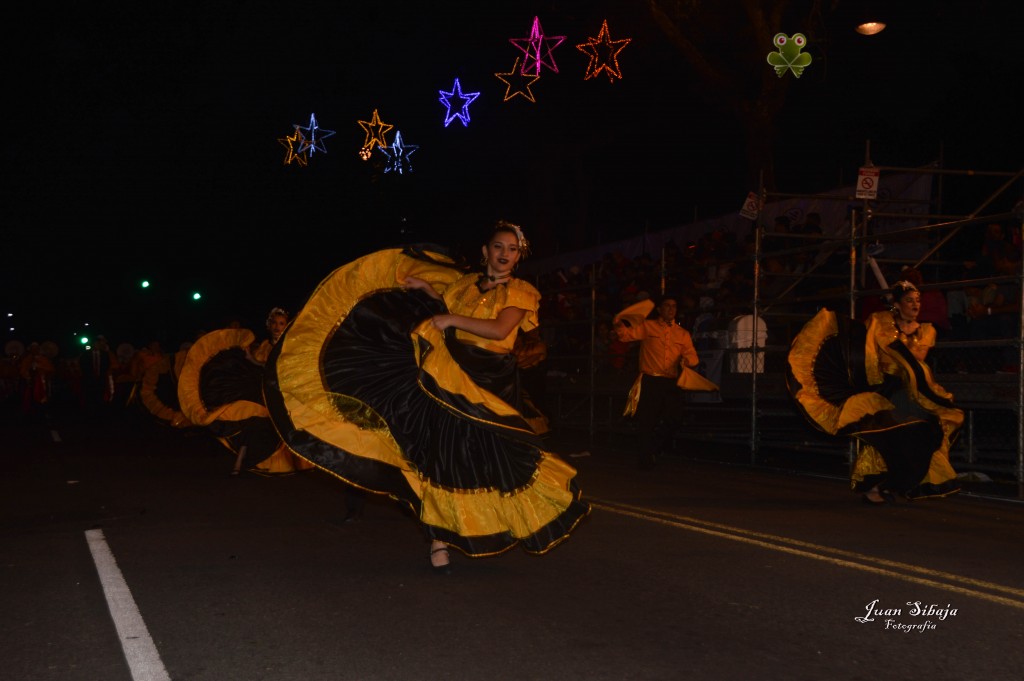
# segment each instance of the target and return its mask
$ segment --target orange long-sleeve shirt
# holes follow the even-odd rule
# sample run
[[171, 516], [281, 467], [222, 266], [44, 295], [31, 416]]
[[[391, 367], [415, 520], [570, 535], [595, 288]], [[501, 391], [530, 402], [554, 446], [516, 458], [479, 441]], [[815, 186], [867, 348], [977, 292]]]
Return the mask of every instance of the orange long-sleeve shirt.
[[622, 318], [630, 325], [622, 324], [615, 327], [620, 340], [627, 342], [640, 341], [639, 367], [641, 372], [648, 375], [675, 378], [679, 376], [682, 364], [693, 368], [700, 362], [689, 332], [676, 324], [671, 324], [661, 320]]

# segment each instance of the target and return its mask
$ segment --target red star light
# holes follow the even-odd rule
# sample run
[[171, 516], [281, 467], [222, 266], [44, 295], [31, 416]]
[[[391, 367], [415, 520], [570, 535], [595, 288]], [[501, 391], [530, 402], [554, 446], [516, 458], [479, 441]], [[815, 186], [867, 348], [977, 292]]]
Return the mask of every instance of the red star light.
[[622, 74], [618, 62], [618, 55], [624, 47], [630, 43], [630, 38], [611, 41], [606, 20], [604, 20], [598, 36], [594, 38], [589, 38], [588, 42], [577, 45], [577, 49], [591, 57], [584, 77], [584, 80], [594, 78], [604, 71], [612, 83], [617, 78], [622, 79]]

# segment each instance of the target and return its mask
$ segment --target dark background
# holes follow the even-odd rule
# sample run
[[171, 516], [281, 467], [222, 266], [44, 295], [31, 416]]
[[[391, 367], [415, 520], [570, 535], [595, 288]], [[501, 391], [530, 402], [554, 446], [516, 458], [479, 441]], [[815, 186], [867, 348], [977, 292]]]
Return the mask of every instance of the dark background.
[[[8, 11], [7, 74], [2, 300], [6, 339], [55, 341], [63, 351], [73, 347], [73, 333], [87, 330], [138, 346], [155, 337], [169, 346], [235, 318], [259, 332], [270, 306], [297, 310], [315, 285], [333, 269], [368, 250], [411, 242], [436, 242], [472, 254], [497, 217], [521, 222], [539, 254], [564, 252], [736, 211], [756, 184], [748, 165], [749, 143], [736, 115], [695, 77], [693, 68], [658, 28], [645, 1], [589, 1], [487, 3], [220, 2], [201, 7], [162, 3], [107, 3]], [[867, 39], [849, 26], [859, 2], [792, 2], [796, 17], [814, 16], [813, 65], [788, 87], [785, 109], [775, 122], [774, 161], [777, 190], [810, 193], [850, 183], [864, 160], [867, 139], [876, 165], [914, 166], [940, 162], [946, 167], [1007, 171], [1022, 167], [1020, 4], [981, 0], [976, 2], [900, 3], [885, 32]], [[526, 36], [535, 15], [548, 35], [568, 36], [554, 53], [560, 73], [545, 72], [532, 89], [537, 101], [502, 100], [506, 87], [493, 74], [510, 71], [518, 52], [508, 38]], [[366, 163], [356, 155], [365, 136], [357, 121], [370, 119], [374, 110], [413, 146], [412, 174], [384, 173], [381, 154]], [[723, 2], [701, 46], [708, 61], [735, 59], [750, 44], [739, 3]], [[623, 80], [582, 79], [588, 58], [574, 46], [597, 34], [606, 18], [612, 39], [633, 39], [620, 55]], [[314, 114], [322, 128], [336, 131], [306, 167], [283, 164], [284, 150], [277, 142]], [[446, 128], [438, 92], [451, 90], [457, 76], [465, 92], [478, 92], [468, 128], [456, 121]], [[993, 188], [991, 181], [961, 195], [949, 193], [950, 210], [971, 211]], [[768, 69], [765, 44], [750, 70]]]

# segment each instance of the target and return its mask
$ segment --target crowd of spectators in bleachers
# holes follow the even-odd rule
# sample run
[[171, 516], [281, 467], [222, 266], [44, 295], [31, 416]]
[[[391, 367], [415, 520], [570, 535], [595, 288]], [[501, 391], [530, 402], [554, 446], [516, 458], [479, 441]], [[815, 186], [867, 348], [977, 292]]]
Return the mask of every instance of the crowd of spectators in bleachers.
[[[724, 340], [731, 319], [753, 312], [755, 239], [753, 233], [741, 238], [730, 232], [713, 230], [682, 246], [670, 241], [661, 253], [630, 258], [611, 251], [598, 260], [542, 273], [534, 281], [542, 293], [542, 332], [549, 347], [549, 367], [558, 374], [586, 372], [592, 351], [599, 369], [630, 372], [630, 349], [617, 341], [609, 326], [612, 318], [619, 311], [641, 299], [666, 293], [677, 298], [681, 323], [692, 332], [699, 349]], [[934, 324], [940, 342], [1016, 339], [1020, 321], [1020, 290], [1021, 246], [1019, 234], [998, 223], [979, 226], [980, 239], [960, 257], [911, 267], [908, 262], [883, 262], [879, 269], [886, 283], [878, 281], [870, 269], [855, 276], [862, 291], [880, 290], [903, 278], [923, 288], [922, 320]], [[769, 324], [769, 345], [788, 345], [789, 339], [821, 306], [846, 311], [849, 307], [849, 247], [824, 237], [816, 214], [808, 214], [806, 223], [794, 226], [783, 216], [761, 240], [760, 312]], [[940, 368], [967, 372], [1016, 371], [1016, 347], [959, 353], [971, 357]], [[889, 304], [880, 294], [857, 296], [857, 318], [862, 319]], [[1005, 276], [1004, 281], [985, 281]]]

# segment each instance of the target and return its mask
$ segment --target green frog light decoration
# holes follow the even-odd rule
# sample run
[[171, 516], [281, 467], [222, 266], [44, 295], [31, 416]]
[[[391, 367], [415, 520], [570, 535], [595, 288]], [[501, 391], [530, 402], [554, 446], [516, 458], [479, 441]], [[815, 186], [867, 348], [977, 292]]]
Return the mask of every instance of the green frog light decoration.
[[803, 34], [797, 33], [790, 37], [783, 33], [777, 33], [773, 39], [773, 44], [779, 51], [768, 53], [767, 62], [774, 68], [777, 75], [781, 78], [787, 70], [791, 71], [796, 78], [800, 78], [805, 68], [812, 62], [812, 56], [807, 53], [802, 53], [802, 49], [807, 46], [807, 39]]

